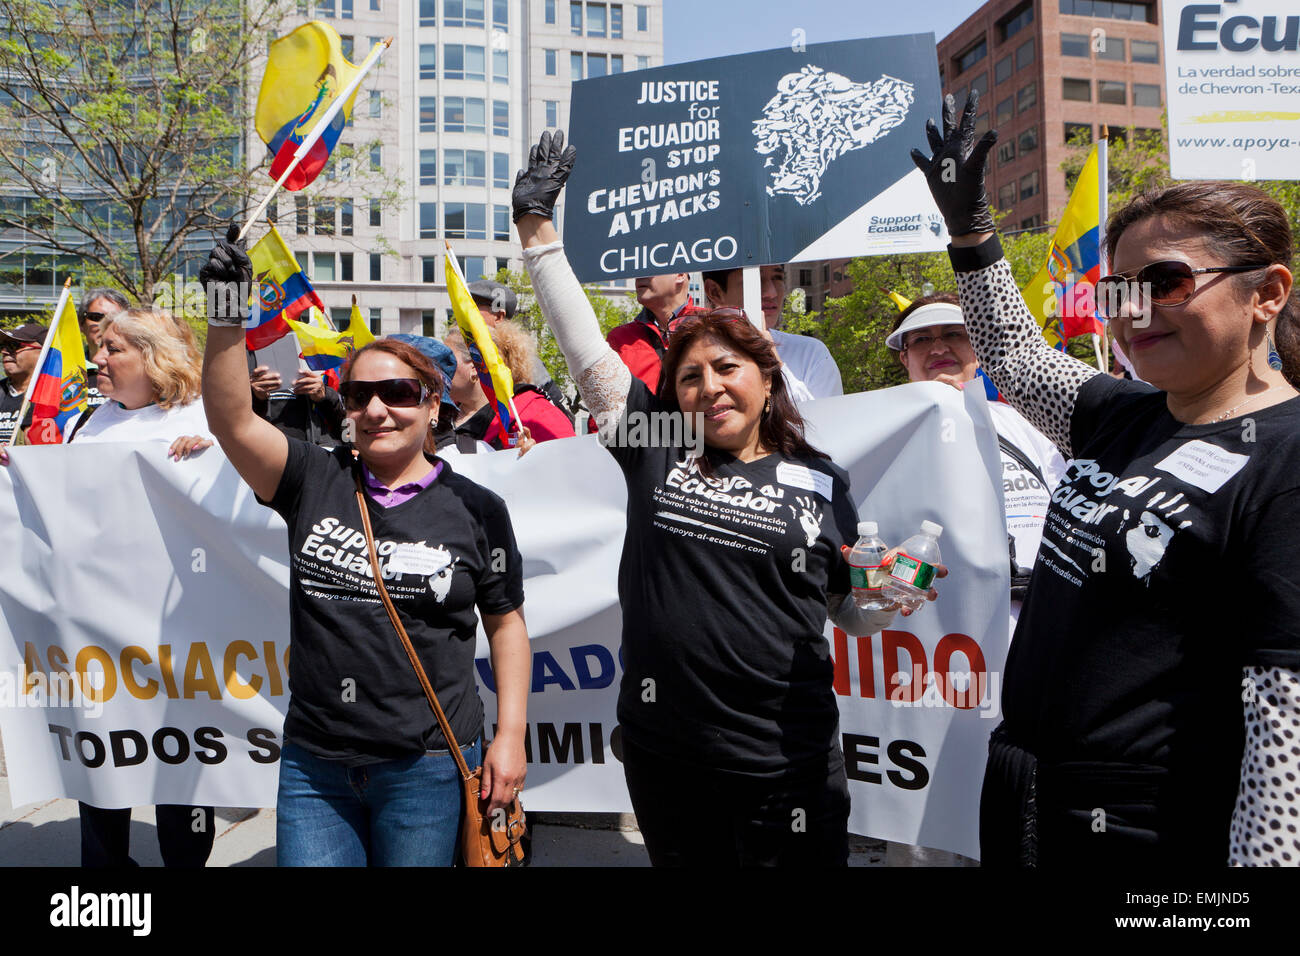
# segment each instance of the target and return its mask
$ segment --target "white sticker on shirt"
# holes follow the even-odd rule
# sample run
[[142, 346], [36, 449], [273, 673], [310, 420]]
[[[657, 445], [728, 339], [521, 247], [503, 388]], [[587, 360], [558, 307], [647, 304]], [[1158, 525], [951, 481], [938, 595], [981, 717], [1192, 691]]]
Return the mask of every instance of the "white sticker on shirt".
[[1201, 440], [1190, 440], [1157, 464], [1155, 467], [1212, 494], [1244, 467], [1250, 456], [1229, 452]]
[[832, 488], [833, 482], [831, 476], [808, 468], [802, 465], [786, 462], [782, 462], [777, 465], [776, 478], [779, 483], [814, 492], [828, 501], [832, 500]]
[[391, 572], [424, 576], [436, 574], [452, 563], [450, 552], [441, 546], [435, 549], [419, 543], [403, 543], [395, 546], [387, 564], [387, 569]]

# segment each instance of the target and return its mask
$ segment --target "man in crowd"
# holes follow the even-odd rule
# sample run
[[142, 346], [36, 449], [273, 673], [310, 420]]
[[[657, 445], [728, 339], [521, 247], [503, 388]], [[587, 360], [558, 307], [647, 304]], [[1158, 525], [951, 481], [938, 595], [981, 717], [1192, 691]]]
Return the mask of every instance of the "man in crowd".
[[456, 371], [450, 382], [450, 396], [458, 410], [454, 427], [457, 447], [463, 450], [478, 450], [478, 443], [485, 443], [491, 449], [503, 448], [496, 412], [489, 403], [480, 383], [476, 367], [468, 347], [458, 329], [454, 327], [444, 335], [444, 342], [451, 349], [456, 361]]
[[104, 318], [129, 308], [129, 301], [125, 295], [116, 289], [104, 287], [89, 288], [83, 295], [78, 312], [79, 327], [86, 341], [87, 375], [87, 398], [88, 410], [108, 401], [97, 387], [98, 369], [90, 359], [99, 349], [101, 338], [99, 329]]
[[[506, 285], [492, 280], [481, 279], [468, 284], [467, 288], [489, 329], [495, 328], [498, 322], [513, 319], [518, 309], [517, 295]], [[572, 425], [573, 418], [568, 403], [559, 387], [553, 380], [539, 357], [534, 356], [531, 380], [569, 419]]]
[[[786, 296], [785, 267], [780, 264], [760, 267], [760, 290], [763, 315], [774, 346], [788, 373], [804, 385], [813, 399], [843, 394], [840, 372], [824, 343], [814, 337], [785, 333], [778, 329]], [[742, 269], [703, 272], [704, 292], [714, 307], [730, 307], [742, 309], [744, 305]], [[799, 389], [793, 388], [796, 398], [800, 397]]]
[[344, 415], [343, 402], [337, 391], [326, 384], [321, 373], [302, 370], [295, 378], [291, 389], [281, 388], [281, 375], [273, 369], [256, 364], [255, 352], [248, 351], [248, 360], [254, 412], [274, 425], [286, 435], [329, 448], [336, 447], [341, 440]]
[[640, 379], [654, 393], [658, 387], [661, 364], [671, 332], [682, 318], [693, 314], [709, 311], [695, 306], [688, 293], [689, 278], [686, 272], [640, 277], [635, 280], [637, 301], [643, 307], [632, 321], [616, 327], [607, 335], [607, 341], [635, 377]]
[[[4, 378], [0, 380], [0, 444], [7, 443], [18, 426], [18, 418], [28, 385], [35, 370], [48, 329], [39, 323], [29, 323], [12, 330], [0, 330], [0, 353], [3, 359]], [[31, 410], [29, 406], [23, 427], [30, 426]]]

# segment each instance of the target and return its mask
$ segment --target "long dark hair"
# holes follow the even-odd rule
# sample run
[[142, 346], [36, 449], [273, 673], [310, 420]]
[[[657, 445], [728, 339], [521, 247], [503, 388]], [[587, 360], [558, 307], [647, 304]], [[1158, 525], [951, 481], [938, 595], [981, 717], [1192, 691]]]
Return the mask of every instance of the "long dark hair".
[[659, 399], [672, 411], [680, 411], [676, 393], [676, 376], [683, 358], [692, 345], [701, 338], [712, 337], [755, 362], [763, 376], [771, 381], [770, 408], [760, 419], [759, 437], [763, 446], [788, 458], [802, 456], [829, 459], [828, 455], [812, 446], [805, 437], [805, 423], [789, 394], [781, 368], [781, 362], [770, 342], [760, 334], [746, 318], [737, 316], [737, 310], [719, 309], [711, 312], [687, 317], [673, 330], [667, 352], [663, 360], [657, 392]]
[[[1294, 252], [1291, 226], [1284, 208], [1265, 192], [1243, 183], [1200, 181], [1182, 183], [1138, 195], [1110, 218], [1106, 238], [1108, 259], [1112, 260], [1120, 237], [1126, 228], [1151, 216], [1167, 216], [1186, 228], [1189, 234], [1203, 238], [1211, 250], [1228, 265], [1279, 264], [1290, 269]], [[1300, 307], [1295, 286], [1290, 297], [1276, 319], [1275, 345], [1283, 363], [1283, 374], [1292, 385], [1300, 389]], [[1243, 288], [1259, 281], [1263, 271], [1244, 273], [1235, 278]]]
[[[340, 376], [340, 383], [350, 381], [355, 363], [360, 356], [371, 351], [383, 352], [392, 355], [412, 368], [416, 377], [429, 393], [426, 401], [434, 405], [435, 413], [432, 424], [436, 424], [443, 388], [441, 373], [430, 358], [408, 343], [391, 339], [384, 338], [376, 340], [353, 352], [343, 366]], [[431, 430], [425, 437], [424, 450], [430, 454], [437, 453], [436, 441]]]

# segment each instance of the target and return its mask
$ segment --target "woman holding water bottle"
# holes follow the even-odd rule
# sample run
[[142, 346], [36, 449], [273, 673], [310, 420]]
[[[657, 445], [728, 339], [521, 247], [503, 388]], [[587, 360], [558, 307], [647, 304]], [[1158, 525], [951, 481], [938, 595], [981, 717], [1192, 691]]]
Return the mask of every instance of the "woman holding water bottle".
[[[633, 376], [605, 341], [551, 222], [554, 203], [572, 167], [576, 152], [547, 131], [515, 183], [514, 213], [535, 295], [628, 487], [627, 530], [619, 574], [624, 668], [618, 707], [624, 769], [632, 801], [653, 865], [844, 865], [847, 861], [848, 792], [824, 625], [828, 615], [850, 634], [873, 633], [889, 623], [895, 610], [860, 611], [850, 594], [849, 567], [838, 552], [856, 539], [857, 517], [846, 474], [808, 443], [770, 342], [736, 309], [720, 309], [685, 320], [676, 328], [664, 359], [656, 394]], [[651, 426], [676, 417], [684, 439], [673, 447], [645, 447], [634, 435], [672, 431]], [[796, 811], [804, 826], [790, 826]]]
[[1189, 182], [1141, 195], [1112, 216], [1105, 235], [1112, 274], [1097, 282], [1097, 301], [1142, 382], [1118, 380], [1047, 346], [1000, 251], [984, 185], [984, 164], [997, 132], [975, 139], [976, 93], [957, 122], [951, 96], [944, 105], [943, 132], [928, 124], [932, 159], [913, 151], [949, 228], [963, 316], [981, 365], [1007, 400], [1072, 459], [1053, 495], [1032, 577], [1007, 661], [1002, 702], [1005, 720], [992, 737], [981, 803], [981, 848], [984, 865], [1065, 866], [1300, 864], [1300, 555], [1295, 533], [1300, 521], [1300, 317], [1288, 266], [1294, 253], [1287, 213], [1265, 193], [1246, 184]]

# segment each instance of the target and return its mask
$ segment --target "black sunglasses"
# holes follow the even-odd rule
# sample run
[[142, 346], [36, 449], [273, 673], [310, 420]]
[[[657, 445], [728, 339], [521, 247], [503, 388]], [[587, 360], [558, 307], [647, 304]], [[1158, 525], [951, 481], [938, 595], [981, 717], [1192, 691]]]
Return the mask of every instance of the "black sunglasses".
[[82, 313], [81, 320], [84, 322], [92, 322], [99, 323], [106, 317], [106, 313], [89, 311]]
[[40, 348], [41, 343], [13, 342], [6, 342], [0, 345], [0, 352], [7, 353], [16, 356], [18, 352], [31, 348]]
[[413, 407], [423, 404], [429, 393], [425, 386], [416, 379], [405, 378], [373, 381], [350, 380], [340, 384], [339, 392], [349, 410], [362, 410], [370, 404], [372, 398], [377, 395], [382, 403], [389, 407]]
[[1130, 274], [1119, 273], [1102, 277], [1095, 285], [1098, 312], [1106, 318], [1117, 318], [1130, 299], [1139, 304], [1144, 302], [1163, 307], [1178, 307], [1189, 301], [1196, 292], [1196, 275], [1212, 273], [1240, 273], [1267, 267], [1267, 263], [1254, 265], [1193, 268], [1187, 263], [1175, 260], [1153, 262]]

